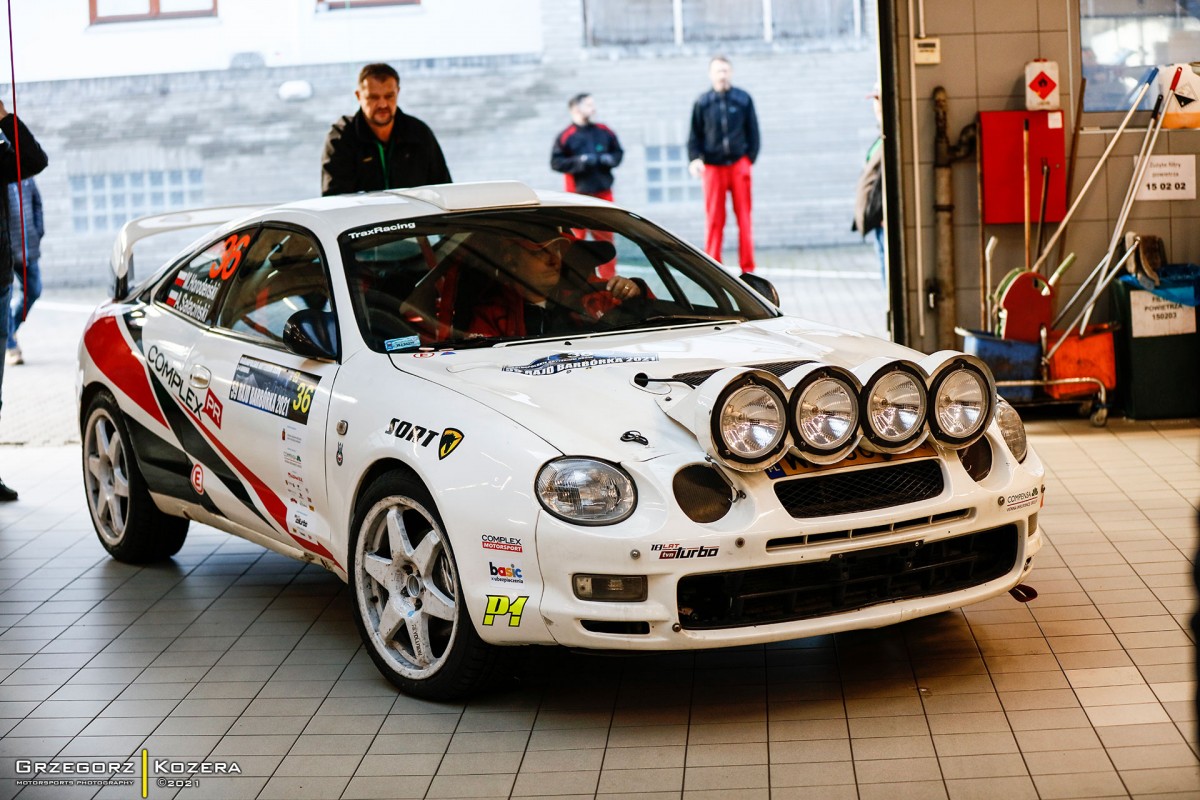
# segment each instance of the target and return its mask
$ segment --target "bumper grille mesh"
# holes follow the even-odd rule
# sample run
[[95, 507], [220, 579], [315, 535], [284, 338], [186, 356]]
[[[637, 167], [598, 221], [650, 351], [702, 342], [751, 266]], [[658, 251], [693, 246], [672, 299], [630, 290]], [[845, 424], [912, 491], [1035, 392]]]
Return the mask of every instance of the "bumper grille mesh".
[[868, 511], [931, 499], [940, 495], [944, 487], [942, 472], [938, 460], [930, 459], [896, 464], [830, 475], [820, 475], [778, 482], [774, 486], [778, 500], [792, 517], [809, 518]]
[[1004, 576], [1015, 567], [1020, 533], [1014, 524], [928, 543], [914, 542], [837, 554], [828, 561], [688, 576], [679, 581], [677, 595], [681, 627], [694, 630], [731, 628], [815, 618], [905, 599], [934, 596], [973, 587]]

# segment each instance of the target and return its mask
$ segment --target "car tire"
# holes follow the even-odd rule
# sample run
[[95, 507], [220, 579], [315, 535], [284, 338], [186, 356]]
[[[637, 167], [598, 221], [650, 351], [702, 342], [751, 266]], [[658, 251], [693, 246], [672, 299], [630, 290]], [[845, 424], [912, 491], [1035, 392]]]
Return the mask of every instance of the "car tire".
[[102, 545], [116, 560], [129, 563], [147, 563], [168, 559], [180, 550], [186, 538], [189, 520], [163, 513], [153, 502], [137, 462], [123, 415], [111, 394], [102, 391], [89, 403], [83, 428], [83, 472], [85, 493], [93, 524]]
[[419, 481], [395, 471], [373, 481], [357, 504], [350, 542], [350, 580], [355, 606], [355, 621], [367, 650], [383, 675], [405, 694], [432, 700], [448, 700], [468, 695], [491, 678], [499, 649], [482, 641], [468, 616], [462, 586], [450, 542], [430, 494]]

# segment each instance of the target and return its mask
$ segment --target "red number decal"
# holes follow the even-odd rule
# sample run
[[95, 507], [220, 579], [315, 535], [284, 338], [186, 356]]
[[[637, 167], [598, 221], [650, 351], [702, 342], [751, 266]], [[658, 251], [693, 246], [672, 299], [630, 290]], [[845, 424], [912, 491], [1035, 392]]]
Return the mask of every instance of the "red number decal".
[[234, 234], [225, 240], [225, 247], [219, 263], [214, 262], [209, 271], [209, 278], [213, 279], [219, 276], [222, 281], [226, 280], [234, 274], [240, 264], [244, 248], [249, 244], [250, 238], [247, 234], [240, 235]]

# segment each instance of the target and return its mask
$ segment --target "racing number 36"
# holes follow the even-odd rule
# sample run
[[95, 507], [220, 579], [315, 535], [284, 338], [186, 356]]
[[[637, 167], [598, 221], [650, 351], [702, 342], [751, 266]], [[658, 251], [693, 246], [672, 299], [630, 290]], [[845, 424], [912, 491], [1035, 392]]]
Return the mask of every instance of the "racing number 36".
[[297, 384], [296, 397], [292, 403], [293, 409], [303, 414], [307, 414], [310, 408], [314, 391], [314, 387], [306, 383], [300, 382]]
[[226, 239], [220, 261], [212, 264], [209, 271], [209, 279], [219, 278], [223, 281], [231, 277], [237, 269], [240, 264], [244, 251], [250, 240], [249, 234], [233, 234]]

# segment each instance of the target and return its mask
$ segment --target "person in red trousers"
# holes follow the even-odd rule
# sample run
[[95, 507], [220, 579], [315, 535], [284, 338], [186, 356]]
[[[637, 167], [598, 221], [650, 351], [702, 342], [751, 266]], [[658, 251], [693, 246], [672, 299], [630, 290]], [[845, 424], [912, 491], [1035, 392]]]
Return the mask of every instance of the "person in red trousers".
[[703, 180], [706, 217], [706, 234], [705, 251], [716, 260], [721, 261], [724, 225], [726, 218], [726, 195], [731, 194], [739, 235], [739, 263], [743, 272], [754, 272], [754, 262], [751, 214], [751, 169], [758, 156], [760, 140], [758, 123], [752, 99], [748, 93], [731, 85], [732, 65], [723, 55], [710, 60], [709, 73], [712, 88], [697, 99], [693, 108], [688, 146], [690, 174]]

